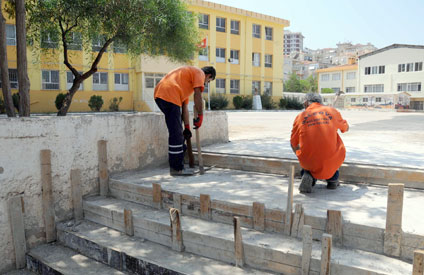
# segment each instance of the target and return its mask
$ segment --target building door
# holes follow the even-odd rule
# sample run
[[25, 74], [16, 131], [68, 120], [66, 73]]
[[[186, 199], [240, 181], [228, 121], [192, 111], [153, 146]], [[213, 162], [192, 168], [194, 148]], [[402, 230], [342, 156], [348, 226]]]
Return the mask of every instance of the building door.
[[165, 75], [166, 74], [158, 73], [143, 73], [143, 79], [142, 96], [143, 100], [149, 107], [151, 111], [155, 112], [159, 112], [160, 110], [158, 106], [156, 104], [154, 100], [154, 90], [156, 86], [159, 82]]

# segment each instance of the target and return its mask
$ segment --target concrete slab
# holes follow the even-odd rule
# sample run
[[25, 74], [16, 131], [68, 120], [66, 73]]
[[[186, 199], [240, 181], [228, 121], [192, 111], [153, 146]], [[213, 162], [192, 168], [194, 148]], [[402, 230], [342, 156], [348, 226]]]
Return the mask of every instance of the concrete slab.
[[[168, 168], [159, 168], [152, 170], [127, 172], [111, 177], [122, 182], [126, 182], [150, 188], [153, 183], [160, 183], [163, 190], [196, 196], [203, 194], [209, 194], [211, 199], [222, 200], [239, 204], [250, 205], [254, 202], [263, 202], [266, 208], [273, 208], [285, 210], [286, 206], [288, 178], [283, 176], [217, 168], [214, 168], [203, 175], [197, 175], [189, 177], [170, 177]], [[341, 210], [344, 221], [385, 229], [387, 198], [387, 187], [367, 185], [342, 184], [337, 190], [326, 190], [326, 183], [318, 181], [311, 194], [301, 194], [297, 191], [301, 179], [295, 179], [294, 204], [302, 202], [306, 215], [325, 218], [328, 210]], [[403, 231], [420, 235], [424, 235], [424, 214], [421, 210], [424, 200], [424, 191], [418, 190], [405, 189], [404, 195], [403, 218]]]

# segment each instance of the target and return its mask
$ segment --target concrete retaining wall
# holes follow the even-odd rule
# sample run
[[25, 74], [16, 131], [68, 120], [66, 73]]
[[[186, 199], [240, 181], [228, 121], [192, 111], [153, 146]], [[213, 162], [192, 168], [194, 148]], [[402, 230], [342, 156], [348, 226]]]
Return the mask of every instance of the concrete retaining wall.
[[[83, 184], [83, 194], [97, 193], [99, 188], [98, 183], [98, 168], [97, 141], [102, 139], [107, 140], [108, 168], [112, 173], [116, 172], [166, 164], [168, 154], [167, 139], [168, 135], [163, 116], [155, 113], [130, 114], [71, 115], [66, 117], [49, 116], [13, 119], [0, 118], [0, 273], [14, 268], [15, 259], [7, 203], [8, 199], [19, 194], [23, 195], [25, 212], [24, 217], [27, 246], [31, 247], [45, 240], [44, 220], [42, 214], [42, 203], [40, 150], [47, 149], [51, 150], [54, 206], [56, 221], [66, 220], [72, 217], [72, 207], [70, 183], [70, 169], [81, 169]], [[201, 130], [202, 145], [228, 142], [228, 126], [226, 112], [207, 112]]]

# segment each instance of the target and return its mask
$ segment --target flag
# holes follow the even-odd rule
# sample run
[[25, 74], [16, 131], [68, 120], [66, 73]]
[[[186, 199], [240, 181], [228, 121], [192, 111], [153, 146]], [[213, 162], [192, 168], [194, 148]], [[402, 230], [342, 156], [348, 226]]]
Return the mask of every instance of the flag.
[[200, 48], [206, 48], [207, 46], [208, 41], [208, 37], [207, 36], [203, 39], [202, 39], [199, 45]]

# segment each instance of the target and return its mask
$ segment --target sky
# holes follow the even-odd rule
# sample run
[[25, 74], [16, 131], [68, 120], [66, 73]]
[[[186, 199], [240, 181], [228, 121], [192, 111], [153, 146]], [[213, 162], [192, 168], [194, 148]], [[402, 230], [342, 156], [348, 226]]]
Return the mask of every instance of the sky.
[[369, 42], [378, 48], [384, 47], [393, 44], [405, 44], [424, 45], [424, 0], [297, 0], [209, 0], [209, 1], [277, 17], [291, 21], [287, 29], [296, 32], [301, 32], [304, 36], [304, 47], [314, 49], [335, 47], [338, 42], [348, 42], [365, 44]]

